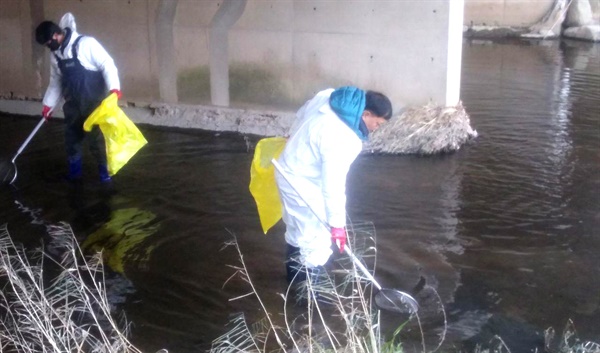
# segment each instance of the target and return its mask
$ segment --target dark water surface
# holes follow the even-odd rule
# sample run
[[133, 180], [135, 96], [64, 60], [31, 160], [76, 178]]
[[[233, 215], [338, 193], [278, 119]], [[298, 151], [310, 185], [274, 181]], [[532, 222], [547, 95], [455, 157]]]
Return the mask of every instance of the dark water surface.
[[[376, 225], [378, 246], [378, 279], [389, 286], [406, 286], [424, 275], [444, 300], [449, 323], [445, 347], [469, 348], [475, 343], [487, 343], [495, 333], [501, 335], [514, 352], [528, 352], [540, 345], [540, 334], [551, 325], [560, 332], [569, 319], [573, 320], [581, 338], [600, 342], [600, 45], [552, 41], [543, 43], [511, 43], [467, 42], [463, 52], [462, 100], [480, 137], [457, 153], [433, 157], [364, 155], [358, 158], [349, 175], [348, 210], [353, 221], [372, 221]], [[249, 298], [229, 303], [228, 299], [249, 291], [238, 279], [222, 287], [234, 270], [226, 266], [238, 263], [234, 249], [221, 247], [235, 233], [249, 270], [267, 306], [277, 313], [282, 301], [276, 294], [284, 289], [284, 244], [281, 224], [267, 235], [262, 235], [253, 200], [248, 191], [250, 163], [256, 138], [234, 134], [141, 127], [149, 143], [115, 178], [116, 194], [105, 193], [97, 183], [91, 156], [86, 155], [86, 183], [77, 188], [59, 180], [65, 166], [62, 141], [63, 122], [53, 121], [42, 129], [18, 161], [20, 175], [14, 189], [0, 191], [0, 223], [7, 223], [12, 236], [28, 244], [38, 244], [46, 223], [69, 222], [78, 238], [106, 245], [115, 254], [110, 261], [114, 268], [123, 270], [133, 287], [124, 306], [133, 326], [133, 341], [149, 353], [165, 347], [171, 352], [194, 352], [207, 348], [211, 340], [223, 333], [230, 314], [244, 310], [249, 316], [258, 315], [258, 305]], [[36, 124], [36, 119], [0, 115], [0, 152], [3, 157], [11, 156]], [[424, 322], [429, 333], [440, 333], [442, 319]], [[407, 349], [419, 340], [407, 332]]]

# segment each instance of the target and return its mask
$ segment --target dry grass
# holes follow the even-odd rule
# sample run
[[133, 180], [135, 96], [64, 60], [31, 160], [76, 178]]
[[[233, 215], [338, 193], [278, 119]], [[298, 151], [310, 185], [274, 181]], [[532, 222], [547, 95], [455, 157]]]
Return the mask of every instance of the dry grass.
[[[232, 233], [233, 239], [225, 245], [234, 247], [239, 254], [239, 264], [231, 267], [236, 271], [230, 278], [239, 277], [251, 287], [249, 292], [231, 300], [255, 296], [265, 317], [252, 325], [248, 323], [244, 314], [238, 314], [230, 323], [228, 332], [213, 341], [210, 353], [228, 353], [241, 352], [256, 353], [279, 352], [306, 353], [400, 353], [404, 351], [399, 335], [409, 322], [415, 320], [424, 338], [419, 315], [438, 314], [443, 316], [444, 328], [435, 347], [427, 347], [423, 338], [421, 347], [410, 347], [424, 353], [432, 353], [440, 350], [445, 339], [447, 320], [441, 299], [433, 287], [428, 285], [422, 290], [423, 298], [432, 297], [436, 299], [426, 304], [422, 303], [418, 314], [406, 316], [406, 321], [396, 329], [392, 336], [385, 339], [381, 332], [380, 311], [372, 304], [373, 286], [363, 278], [348, 258], [341, 258], [331, 273], [321, 271], [318, 278], [309, 277], [306, 282], [296, 288], [288, 287], [286, 292], [281, 294], [283, 302], [281, 315], [274, 315], [268, 312], [252, 282], [241, 251]], [[570, 320], [557, 341], [553, 328], [546, 330], [546, 353], [600, 353], [600, 344], [590, 341], [584, 342], [578, 339], [573, 323]], [[352, 245], [356, 256], [375, 266], [376, 254], [373, 225], [349, 225], [349, 238], [355, 241]], [[499, 335], [486, 343], [477, 345], [471, 353], [514, 353]], [[297, 310], [300, 306], [302, 314], [297, 316]]]
[[430, 103], [421, 107], [412, 107], [408, 109], [399, 116], [394, 117], [371, 135], [367, 147], [374, 152], [396, 154], [416, 154], [427, 155], [455, 151], [470, 140], [477, 136], [477, 132], [471, 127], [469, 116], [460, 102], [456, 107], [445, 107]]
[[[28, 253], [21, 247], [14, 244], [5, 225], [0, 226], [0, 276], [3, 286], [0, 296], [0, 306], [2, 310], [0, 329], [0, 351], [31, 353], [48, 352], [111, 352], [136, 353], [140, 352], [127, 339], [127, 325], [123, 319], [119, 325], [112, 317], [110, 304], [107, 300], [104, 283], [103, 268], [100, 253], [86, 260], [68, 224], [47, 226], [54, 250], [60, 252], [60, 258], [56, 260], [44, 253], [42, 247]], [[57, 267], [57, 276], [50, 281], [47, 276], [48, 264]]]
[[[569, 319], [562, 333], [557, 339], [555, 330], [551, 327], [545, 330], [544, 334], [545, 348], [544, 353], [600, 353], [600, 344], [590, 341], [581, 341], [578, 337], [574, 323]], [[474, 353], [513, 353], [502, 339], [500, 336], [494, 336], [491, 341], [486, 345], [490, 348], [482, 348], [482, 344], [475, 347]], [[534, 353], [541, 353], [536, 349]]]
[[[239, 277], [250, 286], [250, 292], [232, 300], [254, 296], [260, 304], [265, 318], [254, 325], [248, 324], [243, 314], [236, 316], [230, 323], [229, 331], [213, 341], [211, 353], [251, 352], [260, 353], [272, 352], [359, 353], [402, 353], [402, 347], [396, 338], [409, 320], [419, 320], [416, 314], [404, 316], [405, 321], [385, 343], [381, 333], [380, 312], [372, 303], [373, 285], [361, 276], [350, 259], [342, 257], [335, 266], [335, 271], [328, 273], [322, 270], [317, 277], [309, 276], [307, 281], [297, 286], [290, 286], [281, 296], [283, 302], [281, 320], [267, 311], [256, 289], [253, 285], [240, 249], [233, 235], [233, 240], [226, 244], [235, 248], [239, 255], [240, 265], [230, 266], [236, 271], [230, 278]], [[349, 237], [354, 240], [352, 245], [356, 256], [374, 264], [375, 257], [374, 230], [372, 223], [349, 226]], [[423, 340], [423, 352], [427, 351]], [[355, 237], [358, 232], [364, 236]], [[429, 352], [437, 350], [441, 344]]]
[[559, 339], [557, 341], [555, 331], [552, 327], [547, 329], [544, 333], [546, 350], [552, 353], [600, 353], [600, 343], [589, 341], [581, 341], [578, 337], [574, 323], [569, 319]]
[[[0, 276], [3, 286], [0, 296], [1, 317], [0, 328], [0, 352], [46, 353], [71, 352], [105, 352], [142, 353], [127, 340], [127, 324], [124, 319], [119, 323], [113, 319], [110, 304], [107, 300], [100, 253], [86, 261], [67, 223], [48, 227], [54, 252], [62, 254], [60, 259], [54, 260], [40, 249], [28, 252], [13, 243], [5, 225], [0, 226]], [[359, 275], [349, 259], [340, 259], [333, 274], [324, 273], [315, 281], [311, 278], [297, 289], [290, 287], [281, 296], [283, 300], [283, 322], [276, 320], [268, 312], [251, 280], [235, 237], [228, 245], [238, 250], [240, 264], [232, 267], [235, 271], [231, 278], [238, 276], [250, 286], [250, 292], [233, 300], [248, 296], [256, 296], [265, 318], [249, 326], [242, 313], [231, 320], [229, 332], [213, 341], [211, 352], [218, 353], [243, 352], [388, 353], [400, 353], [404, 350], [396, 338], [410, 320], [420, 320], [416, 314], [406, 318], [405, 323], [398, 327], [390, 339], [384, 341], [380, 331], [380, 313], [371, 303], [372, 285]], [[545, 331], [546, 353], [600, 353], [600, 344], [592, 341], [581, 341], [578, 337], [573, 322], [569, 321], [559, 337], [551, 327]], [[375, 266], [374, 229], [369, 225], [356, 225], [349, 229], [355, 254]], [[513, 353], [501, 338], [496, 336], [485, 347], [477, 346], [473, 353]], [[49, 282], [44, 278], [45, 260], [49, 261], [59, 269], [57, 276]], [[302, 315], [291, 314], [298, 298], [306, 305]], [[442, 334], [436, 347], [428, 350], [422, 342], [421, 352], [436, 352], [446, 337]]]

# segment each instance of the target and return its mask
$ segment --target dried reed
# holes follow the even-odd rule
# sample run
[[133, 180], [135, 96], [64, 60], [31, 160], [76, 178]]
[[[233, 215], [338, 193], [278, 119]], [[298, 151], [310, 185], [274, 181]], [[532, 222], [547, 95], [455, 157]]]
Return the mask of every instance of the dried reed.
[[[4, 286], [0, 294], [0, 306], [2, 310], [0, 326], [0, 346], [2, 350], [27, 353], [40, 352], [91, 352], [95, 353], [108, 352], [140, 353], [127, 339], [128, 327], [124, 319], [118, 324], [111, 315], [111, 308], [106, 296], [101, 255], [97, 254], [89, 259], [85, 259], [69, 225], [64, 223], [58, 225], [46, 225], [55, 250], [60, 250], [61, 258], [56, 260], [44, 253], [42, 247], [28, 253], [12, 241], [5, 224], [0, 227], [0, 277]], [[58, 268], [58, 275], [49, 282], [43, 272], [51, 263]], [[50, 259], [49, 263], [44, 263], [44, 259]]]
[[[307, 280], [296, 286], [289, 286], [285, 293], [280, 295], [283, 299], [283, 323], [278, 325], [265, 308], [259, 294], [253, 285], [241, 251], [232, 233], [233, 240], [225, 246], [233, 246], [239, 254], [239, 265], [231, 266], [235, 271], [234, 276], [239, 276], [251, 286], [251, 292], [231, 300], [253, 295], [259, 302], [265, 317], [259, 324], [248, 325], [243, 314], [236, 316], [229, 324], [231, 330], [214, 340], [210, 352], [217, 353], [249, 352], [262, 353], [270, 352], [363, 353], [402, 353], [402, 345], [395, 340], [405, 325], [400, 325], [391, 339], [384, 343], [380, 330], [380, 313], [371, 301], [373, 286], [368, 280], [359, 275], [351, 260], [346, 257], [340, 257], [333, 272], [320, 271], [317, 276], [307, 276]], [[355, 255], [374, 264], [375, 258], [375, 232], [372, 223], [349, 225], [348, 230]], [[306, 308], [300, 310], [301, 314], [294, 316], [292, 307], [299, 309], [299, 303]], [[405, 324], [416, 315], [405, 318]], [[423, 342], [423, 352], [427, 351]]]
[[555, 330], [551, 327], [545, 330], [544, 334], [546, 351], [554, 353], [600, 353], [600, 343], [589, 341], [583, 341], [579, 339], [573, 321], [569, 319], [563, 330], [560, 340], [555, 340]]
[[394, 117], [388, 122], [372, 133], [366, 147], [373, 152], [396, 154], [416, 154], [427, 155], [455, 151], [467, 142], [477, 136], [477, 132], [471, 127], [469, 116], [460, 102], [456, 107], [445, 107], [430, 103], [421, 107], [412, 107], [403, 112], [400, 116]]

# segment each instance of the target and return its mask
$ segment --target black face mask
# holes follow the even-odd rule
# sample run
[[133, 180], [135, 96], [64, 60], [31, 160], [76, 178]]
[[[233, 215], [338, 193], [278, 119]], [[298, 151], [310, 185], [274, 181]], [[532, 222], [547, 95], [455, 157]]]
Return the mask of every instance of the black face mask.
[[56, 39], [52, 39], [47, 45], [47, 46], [51, 51], [55, 51], [59, 49], [60, 48], [60, 44]]

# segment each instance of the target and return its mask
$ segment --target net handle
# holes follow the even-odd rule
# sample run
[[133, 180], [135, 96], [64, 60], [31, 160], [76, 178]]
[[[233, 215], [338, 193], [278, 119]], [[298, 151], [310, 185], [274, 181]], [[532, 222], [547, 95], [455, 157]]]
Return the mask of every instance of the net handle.
[[15, 164], [14, 163], [16, 159], [22, 152], [29, 143], [34, 136], [41, 127], [46, 120], [46, 119], [42, 117], [42, 118], [20, 147], [14, 156], [11, 161], [11, 163]]

